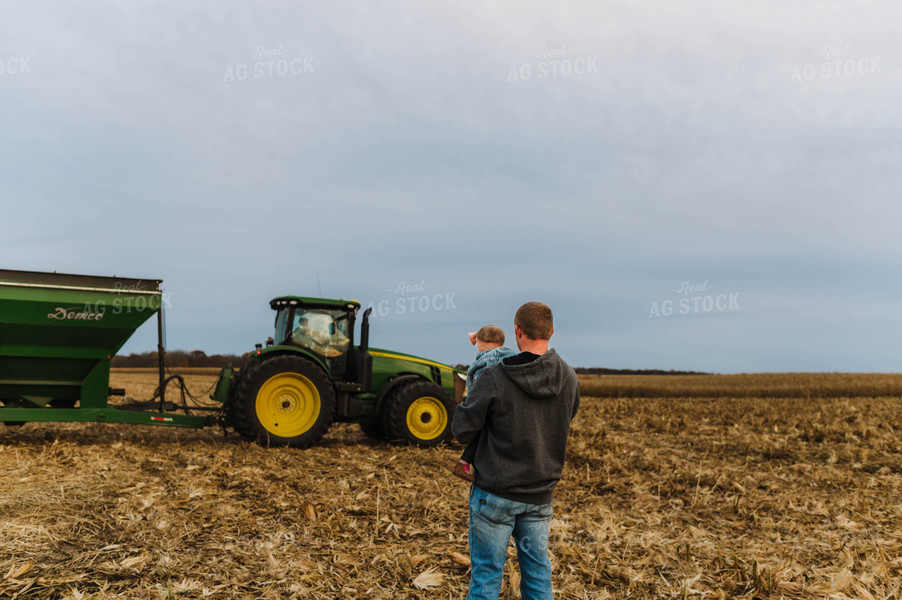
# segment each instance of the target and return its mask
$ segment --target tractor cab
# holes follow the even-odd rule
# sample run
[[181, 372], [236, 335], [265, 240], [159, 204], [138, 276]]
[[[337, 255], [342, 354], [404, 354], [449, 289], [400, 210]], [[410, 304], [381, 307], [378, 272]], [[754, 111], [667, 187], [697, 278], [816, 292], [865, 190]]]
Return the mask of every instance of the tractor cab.
[[[355, 374], [359, 373], [359, 358], [360, 350], [353, 347], [353, 338], [355, 318], [360, 306], [359, 302], [352, 300], [337, 300], [290, 296], [274, 298], [269, 305], [276, 311], [274, 340], [277, 345], [292, 346], [304, 349], [314, 354], [327, 366], [333, 380], [346, 381], [356, 379]], [[366, 338], [367, 323], [364, 318], [362, 338]]]

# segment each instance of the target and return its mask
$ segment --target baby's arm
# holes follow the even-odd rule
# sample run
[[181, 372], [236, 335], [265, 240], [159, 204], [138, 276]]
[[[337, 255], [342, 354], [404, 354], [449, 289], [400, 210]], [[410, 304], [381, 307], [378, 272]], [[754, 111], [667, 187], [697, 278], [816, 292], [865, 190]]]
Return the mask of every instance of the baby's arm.
[[495, 387], [491, 375], [480, 378], [470, 391], [462, 404], [456, 408], [452, 425], [452, 431], [456, 439], [463, 443], [468, 444], [477, 438], [486, 421], [488, 413], [495, 399]]

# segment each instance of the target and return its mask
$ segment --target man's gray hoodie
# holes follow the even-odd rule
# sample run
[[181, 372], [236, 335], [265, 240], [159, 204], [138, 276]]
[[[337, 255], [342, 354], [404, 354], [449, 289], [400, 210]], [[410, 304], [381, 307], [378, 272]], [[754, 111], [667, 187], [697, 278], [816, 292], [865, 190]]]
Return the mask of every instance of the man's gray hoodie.
[[478, 447], [475, 460], [475, 484], [486, 491], [510, 500], [532, 504], [545, 504], [552, 501], [554, 488], [561, 477], [570, 423], [579, 407], [579, 384], [575, 371], [561, 359], [553, 348], [541, 356], [526, 352], [505, 359], [501, 362], [484, 370], [462, 404], [456, 408], [452, 428], [455, 438], [466, 444], [478, 438]]

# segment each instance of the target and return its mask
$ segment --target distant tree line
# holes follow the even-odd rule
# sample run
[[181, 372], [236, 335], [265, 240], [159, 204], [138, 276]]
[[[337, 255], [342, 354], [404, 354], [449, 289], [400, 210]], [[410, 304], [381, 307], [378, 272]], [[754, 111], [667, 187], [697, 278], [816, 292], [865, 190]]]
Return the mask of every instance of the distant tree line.
[[583, 367], [578, 367], [574, 369], [577, 374], [608, 375], [705, 375], [710, 374], [705, 372], [677, 370], [647, 369], [616, 369], [596, 367], [587, 368]]
[[[705, 375], [710, 374], [705, 372], [676, 370], [648, 369], [616, 369], [596, 367], [578, 367], [574, 369], [577, 374], [606, 375]], [[455, 368], [466, 371], [470, 365], [457, 364]]]
[[[200, 350], [189, 351], [177, 350], [170, 350], [165, 353], [167, 366], [176, 368], [199, 367], [211, 367], [220, 368], [230, 364], [236, 368], [241, 368], [247, 364], [249, 357], [248, 352], [242, 355], [228, 354], [220, 354], [208, 355]], [[652, 369], [615, 369], [599, 367], [578, 367], [574, 370], [579, 374], [604, 375], [704, 375], [709, 373], [695, 371]], [[148, 352], [114, 356], [111, 361], [111, 367], [116, 368], [137, 368], [158, 367], [157, 351]], [[456, 364], [455, 368], [466, 371], [470, 365]]]
[[[208, 355], [200, 350], [189, 351], [177, 350], [167, 350], [164, 355], [167, 366], [175, 368], [198, 367], [213, 367], [220, 368], [230, 364], [237, 369], [246, 365], [249, 355], [220, 354]], [[151, 352], [135, 353], [127, 355], [115, 355], [111, 361], [111, 368], [145, 368], [158, 366], [158, 354], [155, 350]]]

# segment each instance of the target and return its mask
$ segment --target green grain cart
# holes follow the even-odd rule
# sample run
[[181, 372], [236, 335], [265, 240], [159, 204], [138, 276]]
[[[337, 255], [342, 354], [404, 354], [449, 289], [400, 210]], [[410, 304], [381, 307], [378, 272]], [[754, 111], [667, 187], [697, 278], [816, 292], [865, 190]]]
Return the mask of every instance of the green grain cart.
[[[159, 280], [153, 280], [0, 270], [0, 421], [10, 425], [33, 421], [84, 422], [112, 422], [191, 427], [221, 424], [233, 428], [243, 436], [266, 445], [308, 447], [317, 441], [334, 421], [357, 422], [370, 437], [430, 446], [449, 440], [454, 408], [463, 398], [465, 374], [447, 365], [406, 354], [368, 347], [370, 308], [362, 314], [359, 345], [354, 343], [355, 322], [360, 306], [359, 302], [288, 296], [273, 299], [269, 305], [276, 311], [275, 333], [265, 345], [258, 343], [248, 365], [238, 371], [230, 367], [223, 369], [211, 398], [221, 404], [214, 407], [183, 406], [184, 411], [165, 401], [166, 382], [163, 346], [163, 297]], [[157, 319], [160, 387], [154, 400], [140, 404], [111, 405], [108, 397], [126, 392], [109, 388], [110, 360], [139, 326], [155, 315]], [[207, 415], [187, 414], [207, 410]]]

